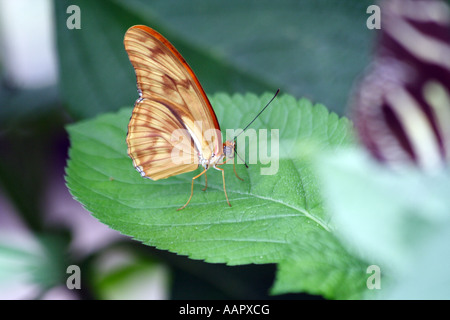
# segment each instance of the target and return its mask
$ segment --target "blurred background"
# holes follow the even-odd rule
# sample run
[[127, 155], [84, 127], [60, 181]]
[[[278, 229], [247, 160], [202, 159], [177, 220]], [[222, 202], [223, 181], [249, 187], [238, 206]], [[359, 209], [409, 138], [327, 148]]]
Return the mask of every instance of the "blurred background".
[[[270, 296], [269, 291], [274, 279], [276, 265], [252, 265], [231, 267], [197, 261], [139, 244], [98, 222], [73, 199], [65, 186], [64, 172], [69, 144], [65, 125], [134, 104], [137, 94], [134, 73], [123, 46], [123, 34], [132, 25], [145, 24], [154, 28], [171, 41], [193, 68], [207, 93], [275, 92], [278, 87], [283, 92], [324, 104], [339, 115], [346, 115], [349, 94], [355, 81], [368, 63], [377, 31], [366, 28], [367, 8], [374, 1], [330, 0], [287, 1], [197, 0], [188, 1], [114, 0], [0, 0], [0, 299], [294, 299], [321, 298], [303, 295]], [[78, 265], [81, 271], [81, 290], [69, 290], [66, 286], [69, 265]], [[78, 5], [80, 29], [69, 29], [68, 24], [76, 13], [67, 9], [71, 5]]]

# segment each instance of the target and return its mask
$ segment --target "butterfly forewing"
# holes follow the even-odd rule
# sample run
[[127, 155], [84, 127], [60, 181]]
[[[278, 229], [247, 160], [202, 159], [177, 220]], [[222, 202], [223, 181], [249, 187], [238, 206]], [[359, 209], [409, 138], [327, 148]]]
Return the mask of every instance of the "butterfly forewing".
[[124, 40], [125, 47], [135, 71], [140, 98], [136, 101], [128, 128], [127, 142], [129, 155], [133, 160], [134, 165], [143, 176], [156, 180], [191, 171], [197, 169], [199, 162], [199, 157], [209, 159], [212, 155], [221, 153], [222, 140], [219, 125], [214, 112], [205, 94], [193, 72], [175, 48], [162, 36], [151, 28], [144, 26], [133, 26], [126, 32]]

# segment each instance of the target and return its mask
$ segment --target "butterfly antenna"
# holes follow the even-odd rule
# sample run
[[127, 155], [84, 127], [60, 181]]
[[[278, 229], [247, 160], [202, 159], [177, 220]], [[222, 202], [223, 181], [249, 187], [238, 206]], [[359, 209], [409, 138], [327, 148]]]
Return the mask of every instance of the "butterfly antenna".
[[280, 90], [281, 89], [278, 89], [275, 94], [272, 98], [265, 106], [255, 117], [239, 134], [235, 136], [233, 140], [236, 141], [236, 138], [246, 130], [265, 110], [275, 98], [278, 94]]
[[247, 169], [249, 168], [247, 164], [243, 158], [242, 160], [242, 158], [237, 152], [235, 147], [234, 151], [237, 156], [238, 156], [241, 161], [243, 161], [243, 162]]

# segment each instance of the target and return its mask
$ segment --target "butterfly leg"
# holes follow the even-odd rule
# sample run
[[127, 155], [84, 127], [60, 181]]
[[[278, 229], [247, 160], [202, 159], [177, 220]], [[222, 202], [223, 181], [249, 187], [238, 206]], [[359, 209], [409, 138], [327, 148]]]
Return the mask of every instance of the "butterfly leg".
[[233, 162], [233, 169], [236, 177], [242, 181], [244, 181], [244, 179], [238, 176], [237, 172], [236, 171], [235, 162]]
[[194, 181], [196, 179], [202, 175], [206, 173], [207, 169], [205, 168], [203, 172], [196, 176], [192, 178], [191, 189], [191, 194], [186, 204], [180, 208], [176, 210], [179, 211], [185, 208], [189, 203], [190, 202], [193, 195], [193, 191]]
[[242, 181], [244, 181], [244, 179], [243, 179], [237, 174], [235, 165], [234, 158], [228, 158], [227, 160], [219, 164], [216, 165], [223, 165], [225, 164], [232, 159], [233, 159], [233, 169], [236, 177]]
[[225, 184], [224, 169], [216, 167], [216, 166], [213, 167], [216, 169], [222, 171], [223, 185], [224, 191], [228, 205], [231, 207], [231, 205], [228, 198], [226, 190]]

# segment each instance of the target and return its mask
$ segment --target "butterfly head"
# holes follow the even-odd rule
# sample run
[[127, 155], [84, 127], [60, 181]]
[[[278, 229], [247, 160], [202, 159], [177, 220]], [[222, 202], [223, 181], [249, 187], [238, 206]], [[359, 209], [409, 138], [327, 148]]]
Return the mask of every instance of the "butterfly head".
[[234, 158], [235, 151], [235, 147], [236, 143], [235, 141], [225, 141], [227, 142], [223, 143], [223, 154], [224, 154], [226, 158], [231, 159], [229, 158]]

